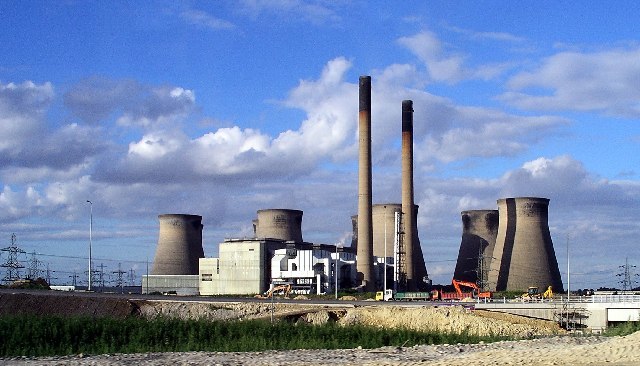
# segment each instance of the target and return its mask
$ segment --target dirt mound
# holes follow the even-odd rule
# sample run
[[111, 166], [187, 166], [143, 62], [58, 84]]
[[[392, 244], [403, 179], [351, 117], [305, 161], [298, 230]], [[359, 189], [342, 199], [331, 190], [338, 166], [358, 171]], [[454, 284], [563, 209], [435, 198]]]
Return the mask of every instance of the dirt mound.
[[72, 294], [67, 294], [63, 296], [43, 291], [42, 294], [37, 295], [21, 293], [0, 293], [0, 315], [16, 315], [21, 314], [44, 315], [71, 316], [109, 317], [122, 318], [132, 315], [137, 314], [138, 310], [135, 304], [125, 299], [119, 299], [103, 297], [76, 296]]
[[122, 318], [133, 315], [150, 319], [158, 317], [189, 319], [222, 320], [267, 319], [273, 318], [317, 324], [332, 322], [345, 326], [357, 324], [385, 328], [406, 328], [421, 331], [456, 333], [465, 333], [482, 336], [504, 336], [527, 337], [538, 335], [558, 334], [563, 332], [555, 323], [512, 315], [485, 311], [472, 311], [460, 306], [435, 307], [431, 306], [410, 307], [398, 306], [380, 306], [375, 304], [359, 307], [328, 307], [320, 305], [312, 305], [305, 301], [294, 303], [247, 302], [223, 303], [182, 301], [178, 299], [173, 300], [132, 300], [87, 294], [59, 293], [43, 291], [39, 294], [17, 293], [0, 293], [0, 314], [41, 314], [67, 316], [115, 317]]
[[460, 334], [465, 333], [481, 336], [505, 336], [528, 337], [535, 335], [548, 335], [563, 332], [560, 328], [552, 322], [528, 323], [524, 321], [518, 323], [513, 320], [523, 318], [515, 316], [510, 320], [484, 317], [460, 306], [436, 307], [431, 306], [415, 308], [388, 306], [372, 306], [352, 309], [348, 310], [346, 314], [338, 323], [344, 325], [360, 324], [384, 328], [406, 328], [421, 331], [443, 332]]

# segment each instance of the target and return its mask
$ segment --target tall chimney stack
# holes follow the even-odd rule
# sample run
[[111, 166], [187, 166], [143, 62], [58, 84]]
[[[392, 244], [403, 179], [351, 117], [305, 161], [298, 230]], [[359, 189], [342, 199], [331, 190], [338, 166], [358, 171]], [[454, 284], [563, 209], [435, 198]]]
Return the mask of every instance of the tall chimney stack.
[[403, 244], [405, 251], [405, 259], [406, 281], [407, 291], [415, 291], [417, 288], [414, 266], [415, 262], [414, 255], [414, 241], [416, 230], [416, 219], [414, 215], [413, 157], [413, 102], [410, 100], [402, 100], [402, 164], [402, 211], [403, 229], [404, 235], [403, 240]]
[[372, 218], [372, 171], [371, 148], [371, 76], [361, 76], [359, 79], [359, 182], [358, 205], [358, 212], [357, 259], [357, 280], [363, 287], [365, 291], [374, 291], [375, 281], [373, 277], [373, 241]]

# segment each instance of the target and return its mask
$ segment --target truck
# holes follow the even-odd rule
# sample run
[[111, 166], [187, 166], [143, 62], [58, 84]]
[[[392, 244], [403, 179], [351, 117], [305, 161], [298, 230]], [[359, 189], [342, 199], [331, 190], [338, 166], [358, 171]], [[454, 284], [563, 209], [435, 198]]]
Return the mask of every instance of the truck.
[[430, 292], [393, 292], [393, 290], [388, 289], [384, 291], [380, 291], [376, 292], [376, 301], [428, 301], [433, 299], [433, 294]]

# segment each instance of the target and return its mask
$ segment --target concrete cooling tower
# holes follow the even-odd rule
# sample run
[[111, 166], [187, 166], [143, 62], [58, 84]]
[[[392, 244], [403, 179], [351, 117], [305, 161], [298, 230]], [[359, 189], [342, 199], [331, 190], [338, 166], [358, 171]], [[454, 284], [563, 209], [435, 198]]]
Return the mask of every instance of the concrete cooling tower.
[[499, 214], [498, 210], [470, 210], [461, 212], [463, 227], [462, 238], [453, 279], [480, 284], [483, 289], [488, 289], [488, 275], [497, 235], [499, 222]]
[[[387, 203], [389, 204], [375, 204], [372, 206], [373, 240], [373, 255], [379, 257], [384, 257], [386, 252], [386, 257], [391, 257], [393, 254], [393, 249], [395, 237], [395, 212], [402, 212], [401, 204]], [[386, 243], [387, 247], [385, 253], [385, 230], [386, 232]]]
[[204, 258], [204, 253], [202, 243], [202, 217], [197, 215], [175, 214], [164, 214], [158, 216], [160, 225], [159, 232], [159, 237], [151, 275], [198, 275], [199, 258]]
[[267, 238], [298, 242], [299, 243], [303, 242], [302, 231], [301, 227], [302, 221], [303, 211], [288, 209], [266, 209], [257, 211], [258, 220], [254, 220], [254, 232], [256, 238]]
[[563, 286], [548, 226], [548, 211], [549, 199], [532, 197], [498, 199], [499, 220], [498, 231], [489, 274], [489, 281], [495, 291], [516, 291], [525, 290], [530, 286], [536, 286], [543, 291], [550, 284], [556, 292], [563, 292]]
[[[375, 204], [372, 206], [373, 240], [373, 255], [377, 257], [385, 257], [385, 231], [386, 233], [386, 257], [393, 257], [395, 234], [395, 212], [402, 212], [402, 205], [395, 203], [388, 203], [384, 204]], [[415, 228], [413, 237], [414, 249], [413, 265], [415, 270], [416, 278], [420, 280], [427, 275], [426, 266], [424, 261], [423, 254], [419, 239], [417, 227]], [[414, 205], [414, 222], [417, 222], [418, 209], [418, 205]], [[354, 228], [354, 235], [358, 232]]]

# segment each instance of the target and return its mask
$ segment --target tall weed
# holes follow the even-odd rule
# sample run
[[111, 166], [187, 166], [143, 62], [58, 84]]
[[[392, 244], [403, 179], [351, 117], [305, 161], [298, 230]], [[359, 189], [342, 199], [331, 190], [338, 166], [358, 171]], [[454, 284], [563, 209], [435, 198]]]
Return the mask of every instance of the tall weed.
[[193, 351], [251, 351], [303, 349], [374, 348], [384, 346], [409, 346], [417, 344], [464, 343], [499, 340], [504, 338], [482, 338], [477, 336], [419, 332], [405, 329], [384, 329], [359, 326], [344, 327], [333, 324], [319, 326], [281, 322], [271, 323], [267, 321], [237, 321], [231, 322], [196, 320], [185, 320], [162, 318], [147, 320], [134, 317], [123, 319], [76, 317], [68, 318], [49, 316], [0, 316], [0, 357], [62, 355], [83, 353], [89, 354]]

